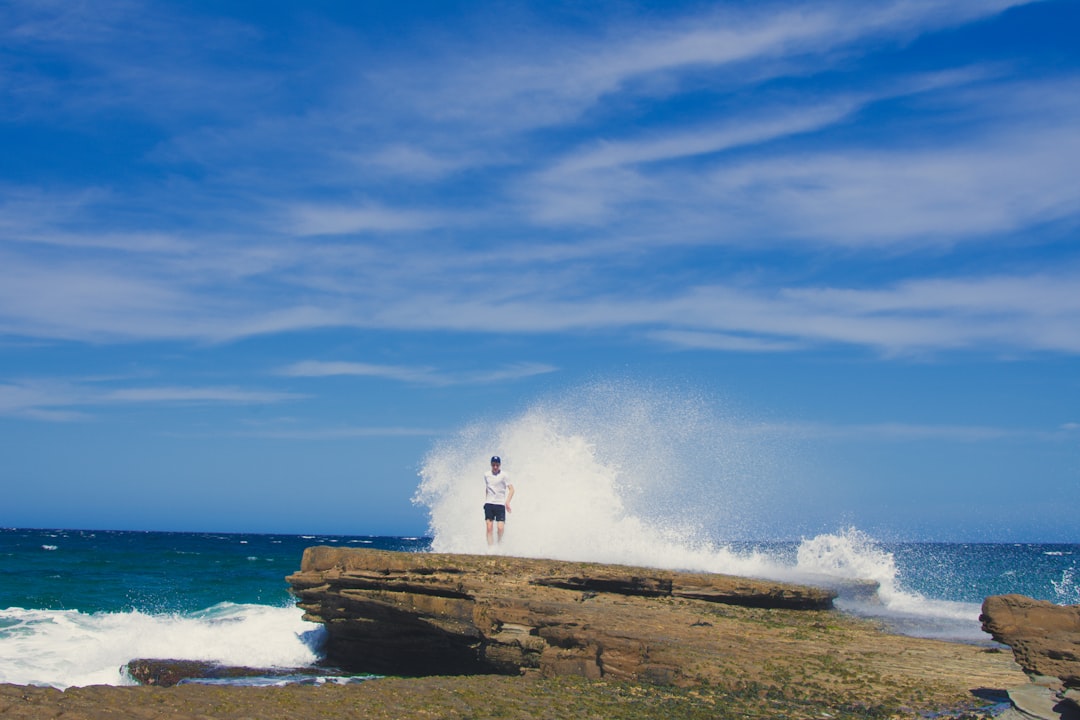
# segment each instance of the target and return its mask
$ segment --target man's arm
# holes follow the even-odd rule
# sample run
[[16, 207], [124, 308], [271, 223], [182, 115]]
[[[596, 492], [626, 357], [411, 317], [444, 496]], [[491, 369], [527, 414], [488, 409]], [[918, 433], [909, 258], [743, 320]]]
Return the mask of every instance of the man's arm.
[[511, 484], [507, 484], [507, 495], [506, 499], [505, 506], [507, 512], [511, 512], [510, 502], [514, 494], [514, 486]]

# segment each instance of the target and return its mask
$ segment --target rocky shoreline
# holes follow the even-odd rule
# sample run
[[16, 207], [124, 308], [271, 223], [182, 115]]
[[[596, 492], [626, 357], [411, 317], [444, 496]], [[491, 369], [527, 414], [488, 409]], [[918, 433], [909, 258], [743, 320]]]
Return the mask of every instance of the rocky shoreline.
[[[280, 718], [302, 720], [349, 718], [773, 718], [987, 717], [1002, 710], [1009, 690], [1030, 684], [1008, 650], [894, 635], [875, 623], [830, 610], [832, 591], [714, 575], [677, 573], [649, 569], [488, 556], [450, 556], [312, 547], [289, 582], [310, 619], [326, 623], [335, 663], [360, 672], [387, 661], [395, 671], [388, 676], [347, 685], [288, 685], [282, 688], [199, 685], [71, 688], [63, 692], [52, 688], [0, 686], [0, 718]], [[144, 673], [184, 672], [185, 667], [142, 662]], [[186, 667], [197, 676], [207, 668]]]
[[830, 610], [836, 592], [817, 588], [712, 574], [677, 572], [647, 568], [512, 557], [397, 552], [337, 547], [311, 547], [304, 552], [301, 571], [287, 578], [308, 620], [324, 624], [328, 637], [324, 648], [327, 661], [350, 671], [400, 675], [540, 673], [544, 678], [564, 675], [681, 685], [698, 684], [709, 675], [710, 658], [720, 654], [712, 630], [717, 614], [732, 609], [802, 613]]

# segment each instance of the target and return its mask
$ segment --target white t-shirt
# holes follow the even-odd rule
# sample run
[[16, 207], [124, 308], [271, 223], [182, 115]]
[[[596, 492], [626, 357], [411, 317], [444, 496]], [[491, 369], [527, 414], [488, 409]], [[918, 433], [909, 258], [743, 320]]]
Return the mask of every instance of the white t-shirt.
[[486, 503], [502, 505], [506, 505], [507, 488], [509, 481], [507, 471], [501, 471], [497, 476], [489, 471], [485, 474], [484, 478], [486, 487]]

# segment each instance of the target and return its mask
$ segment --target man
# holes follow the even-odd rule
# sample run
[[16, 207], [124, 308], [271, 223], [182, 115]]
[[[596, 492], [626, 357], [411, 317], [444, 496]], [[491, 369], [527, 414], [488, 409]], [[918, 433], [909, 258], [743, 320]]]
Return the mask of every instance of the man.
[[491, 471], [484, 475], [486, 491], [486, 501], [484, 507], [487, 543], [490, 547], [495, 541], [494, 532], [497, 525], [497, 535], [498, 543], [502, 541], [505, 525], [506, 513], [511, 511], [510, 502], [514, 494], [514, 487], [509, 481], [507, 474], [501, 471], [501, 458], [495, 455], [491, 459]]

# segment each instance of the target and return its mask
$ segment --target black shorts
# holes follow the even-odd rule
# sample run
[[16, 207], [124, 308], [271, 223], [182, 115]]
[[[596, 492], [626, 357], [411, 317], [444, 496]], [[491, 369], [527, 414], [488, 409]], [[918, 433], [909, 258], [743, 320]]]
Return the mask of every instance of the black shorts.
[[490, 503], [486, 503], [484, 506], [485, 520], [500, 522], [505, 522], [506, 512], [505, 505]]

